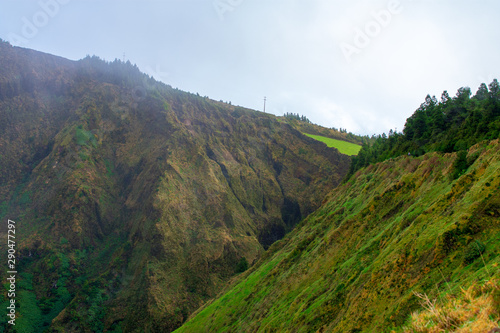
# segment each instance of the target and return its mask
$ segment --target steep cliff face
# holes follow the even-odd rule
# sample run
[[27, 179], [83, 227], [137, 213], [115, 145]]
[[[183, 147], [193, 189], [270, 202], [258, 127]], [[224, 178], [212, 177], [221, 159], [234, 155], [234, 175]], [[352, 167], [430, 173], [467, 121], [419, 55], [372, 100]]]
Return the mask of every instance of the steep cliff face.
[[[141, 73], [132, 65], [119, 62], [105, 63], [93, 57], [76, 62], [0, 43], [0, 178], [0, 218], [17, 220], [19, 269], [22, 279], [19, 327], [46, 328], [68, 332], [108, 330], [143, 331], [166, 331], [175, 329], [202, 303], [215, 295], [230, 278], [260, 257], [264, 250], [291, 230], [299, 221], [317, 208], [326, 194], [339, 183], [348, 168], [349, 158], [305, 136], [274, 116], [224, 104], [177, 90], [154, 81]], [[5, 223], [1, 224], [0, 231], [5, 232]]]
[[[318, 210], [314, 212], [281, 241], [275, 243], [266, 254], [251, 270], [240, 276], [226, 292], [203, 308], [176, 332], [382, 332], [401, 331], [413, 311], [426, 308], [435, 322], [429, 322], [430, 315], [425, 313], [413, 321], [414, 328], [421, 324], [424, 328], [407, 331], [429, 332], [432, 326], [450, 329], [460, 327], [495, 327], [500, 316], [499, 293], [494, 284], [484, 283], [498, 274], [500, 230], [500, 149], [499, 140], [474, 145], [466, 154], [430, 153], [417, 158], [404, 156], [373, 165], [358, 171], [351, 179], [331, 192]], [[474, 289], [491, 291], [492, 296], [482, 305], [488, 308], [489, 319], [460, 316], [458, 309], [455, 314], [437, 313], [433, 304], [453, 300], [453, 305], [475, 303]], [[431, 301], [423, 306], [417, 295], [426, 295]], [[485, 286], [468, 289], [474, 283]], [[482, 323], [470, 324], [476, 320]]]

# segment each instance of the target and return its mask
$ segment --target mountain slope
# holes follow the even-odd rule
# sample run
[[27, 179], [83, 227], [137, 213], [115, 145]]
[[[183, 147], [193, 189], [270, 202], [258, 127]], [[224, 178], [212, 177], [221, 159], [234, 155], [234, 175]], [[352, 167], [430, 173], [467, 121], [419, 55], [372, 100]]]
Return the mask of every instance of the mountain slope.
[[[76, 62], [16, 47], [0, 42], [0, 166], [2, 170], [0, 181], [0, 217], [17, 221], [19, 289], [17, 329], [36, 332], [47, 329], [64, 332], [101, 331], [170, 331], [180, 326], [190, 313], [218, 293], [229, 279], [261, 256], [265, 249], [292, 229], [299, 221], [317, 208], [326, 194], [339, 183], [348, 170], [350, 158], [309, 138], [270, 115], [228, 105], [176, 90], [156, 82], [131, 65], [120, 62], [106, 63], [92, 56]], [[0, 231], [5, 236], [6, 224], [2, 223]]]
[[[272, 246], [266, 255], [250, 270], [242, 275], [224, 293], [201, 309], [176, 332], [265, 332], [282, 331], [305, 332], [383, 332], [403, 326], [411, 312], [421, 308], [420, 301], [412, 292], [427, 293], [431, 299], [440, 298], [445, 294], [461, 294], [460, 288], [477, 281], [491, 278], [491, 274], [498, 274], [500, 230], [500, 146], [498, 140], [479, 144], [469, 149], [467, 157], [469, 167], [461, 168], [458, 154], [429, 153], [420, 157], [403, 156], [373, 165], [359, 171], [347, 182], [330, 193], [319, 209], [307, 217], [294, 231]], [[453, 180], [457, 167], [462, 169], [457, 180]], [[498, 320], [500, 312], [497, 302], [494, 319]]]

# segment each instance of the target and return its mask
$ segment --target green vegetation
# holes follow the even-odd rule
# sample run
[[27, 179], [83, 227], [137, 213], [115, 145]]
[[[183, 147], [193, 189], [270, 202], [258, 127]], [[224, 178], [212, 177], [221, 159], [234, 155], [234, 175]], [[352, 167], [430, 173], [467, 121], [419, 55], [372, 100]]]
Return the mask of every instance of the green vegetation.
[[319, 141], [323, 142], [329, 147], [333, 147], [337, 149], [343, 154], [344, 154], [351, 156], [356, 155], [360, 152], [361, 146], [348, 142], [344, 141], [316, 135], [304, 133], [307, 136]]
[[236, 270], [237, 273], [241, 273], [247, 270], [249, 266], [247, 259], [244, 257], [242, 257], [240, 261], [238, 263]]
[[95, 147], [97, 144], [94, 135], [90, 132], [83, 129], [81, 125], [77, 127], [75, 134], [75, 139], [77, 144], [82, 146], [87, 144], [89, 141]]

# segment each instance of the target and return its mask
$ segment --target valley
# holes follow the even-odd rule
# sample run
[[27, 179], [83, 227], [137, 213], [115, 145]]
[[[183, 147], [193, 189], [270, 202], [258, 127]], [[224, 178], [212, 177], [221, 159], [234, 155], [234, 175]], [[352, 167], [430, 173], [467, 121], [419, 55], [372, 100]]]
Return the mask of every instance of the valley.
[[[220, 102], [168, 86], [139, 71], [136, 65], [118, 60], [107, 62], [94, 55], [75, 61], [0, 42], [0, 220], [16, 222], [16, 326], [10, 325], [7, 316], [0, 317], [0, 328], [7, 332], [432, 332], [438, 330], [486, 331], [499, 326], [500, 294], [498, 286], [500, 229], [500, 88], [497, 80], [473, 93], [462, 87], [454, 98], [444, 94], [440, 102], [430, 95], [407, 121], [403, 131], [369, 137], [316, 125], [298, 115], [278, 116]], [[6, 309], [11, 302], [6, 292], [1, 295], [0, 306]], [[7, 240], [8, 223], [1, 223], [0, 237]], [[0, 246], [5, 254], [8, 248], [6, 240]], [[466, 317], [463, 313], [471, 311], [479, 315]], [[5, 280], [8, 276], [5, 268], [0, 275]]]

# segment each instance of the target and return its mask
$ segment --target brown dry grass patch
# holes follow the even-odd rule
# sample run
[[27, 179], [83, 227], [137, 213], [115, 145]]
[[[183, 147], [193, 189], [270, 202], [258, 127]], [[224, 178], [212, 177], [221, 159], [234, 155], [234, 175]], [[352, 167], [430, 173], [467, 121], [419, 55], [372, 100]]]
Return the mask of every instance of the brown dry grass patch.
[[474, 284], [460, 293], [457, 297], [449, 296], [445, 302], [440, 302], [429, 298], [426, 294], [414, 293], [416, 297], [420, 298], [423, 310], [412, 314], [410, 324], [404, 328], [403, 332], [408, 333], [427, 333], [450, 332], [462, 333], [469, 332], [482, 332], [487, 333], [494, 329], [499, 327], [499, 312], [498, 305], [496, 300], [500, 291], [499, 282], [495, 280], [488, 282], [481, 286]]

